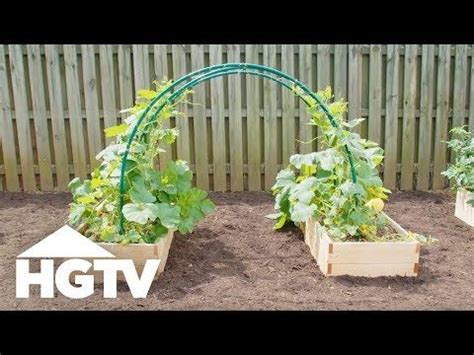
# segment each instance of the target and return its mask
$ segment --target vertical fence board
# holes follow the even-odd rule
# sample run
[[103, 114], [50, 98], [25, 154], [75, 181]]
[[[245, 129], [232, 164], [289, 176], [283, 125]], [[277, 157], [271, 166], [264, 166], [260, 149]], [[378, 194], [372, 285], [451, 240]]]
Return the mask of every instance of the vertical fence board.
[[449, 92], [450, 55], [450, 45], [439, 45], [438, 71], [437, 92], [436, 119], [436, 124], [435, 137], [434, 164], [433, 189], [438, 190], [443, 188], [445, 183], [445, 179], [440, 173], [446, 169], [447, 146], [441, 141], [446, 141], [448, 137], [448, 126], [449, 104]]
[[[313, 138], [312, 130], [313, 126], [308, 125], [311, 117], [307, 111], [306, 105], [299, 99], [299, 136], [298, 140], [300, 141], [299, 148], [299, 152], [302, 154], [306, 154], [312, 152], [312, 145], [310, 142]], [[312, 86], [312, 50], [310, 45], [299, 45], [299, 79], [308, 86], [311, 90], [315, 90]]]
[[[180, 111], [184, 113], [184, 117], [176, 118], [176, 126], [180, 133], [177, 139], [177, 155], [178, 159], [181, 159], [189, 162], [190, 159], [189, 132], [188, 115], [187, 104], [180, 104], [178, 108]], [[173, 64], [173, 68], [174, 78], [178, 79], [179, 78], [187, 73], [186, 68], [184, 45], [172, 45]]]
[[32, 144], [32, 139], [30, 125], [25, 77], [25, 73], [22, 47], [19, 45], [9, 45], [10, 64], [12, 80], [12, 87], [15, 109], [20, 157], [21, 173], [24, 191], [37, 191], [34, 170], [34, 160]]
[[[241, 79], [239, 75], [231, 75], [228, 80], [229, 86], [229, 125], [230, 155], [231, 191], [243, 191], [243, 169], [242, 134], [242, 113], [241, 90]], [[240, 62], [240, 46], [236, 45], [227, 45], [228, 57], [228, 62]]]
[[420, 118], [419, 141], [419, 148], [417, 168], [417, 189], [420, 190], [425, 191], [429, 190], [430, 184], [430, 171], [431, 153], [433, 105], [434, 83], [434, 59], [435, 45], [424, 45], [422, 51], [421, 83], [420, 104]]
[[[453, 110], [452, 127], [459, 127], [465, 125], [465, 111], [466, 89], [467, 81], [466, 83], [467, 59], [467, 45], [455, 45], [455, 62], [454, 85], [453, 103], [452, 104]], [[455, 152], [451, 152], [450, 158], [453, 163], [455, 159]]]
[[[317, 48], [317, 90], [323, 90], [330, 85], [330, 45], [318, 45]], [[318, 150], [322, 150], [321, 142], [318, 138]], [[317, 132], [317, 136], [321, 135], [321, 131], [318, 127]]]
[[[215, 78], [211, 81], [211, 106], [212, 124], [213, 168], [214, 191], [227, 191], [226, 172], [226, 155], [225, 132], [225, 123], [224, 98], [222, 94], [224, 91], [223, 77]], [[210, 65], [222, 64], [222, 45], [210, 45]]]
[[466, 82], [467, 60], [467, 45], [456, 45], [455, 64], [454, 84], [453, 107], [453, 127], [458, 127], [464, 125], [465, 115]]
[[369, 105], [368, 128], [368, 139], [380, 144], [381, 141], [382, 117], [381, 109], [382, 111], [382, 49], [380, 45], [370, 45], [370, 52], [369, 75]]
[[[265, 80], [264, 83], [264, 143], [265, 150], [264, 154], [265, 160], [265, 190], [269, 191], [274, 183], [277, 172], [277, 135], [276, 98], [276, 85], [269, 80]], [[265, 66], [276, 67], [276, 45], [269, 45], [264, 47], [264, 53], [263, 57]]]
[[[247, 75], [246, 79], [247, 89], [247, 115], [248, 155], [248, 187], [250, 191], [258, 191], [262, 189], [261, 184], [261, 161], [260, 130], [260, 117], [259, 94], [259, 86], [258, 78], [252, 75]], [[258, 49], [257, 45], [246, 45], [246, 62], [251, 63], [258, 63]]]
[[95, 157], [102, 149], [101, 137], [103, 132], [100, 125], [99, 110], [97, 84], [97, 80], [95, 66], [95, 62], [94, 45], [81, 45], [83, 72], [84, 91], [87, 125], [87, 133], [89, 145], [89, 162], [92, 170], [99, 164]]
[[386, 122], [385, 129], [385, 144], [384, 173], [384, 183], [385, 187], [392, 189], [396, 188], [396, 175], [397, 153], [398, 121], [398, 98], [399, 64], [399, 49], [398, 45], [387, 45], [387, 59], [386, 102], [386, 114], [385, 118]]
[[33, 113], [36, 141], [38, 166], [39, 170], [40, 186], [42, 191], [53, 191], [53, 184], [52, 165], [47, 118], [46, 115], [45, 90], [40, 49], [39, 45], [27, 45], [27, 51], [28, 63], [31, 93], [33, 109]]
[[87, 174], [86, 159], [85, 142], [84, 138], [81, 107], [79, 82], [78, 73], [78, 63], [75, 45], [64, 45], [63, 48], [64, 54], [66, 87], [70, 129], [71, 133], [72, 153], [73, 157], [74, 175], [82, 179], [86, 178]]
[[[115, 99], [115, 82], [113, 66], [113, 53], [111, 45], [102, 45], [100, 48], [100, 63], [101, 85], [103, 104], [103, 108], [104, 124], [105, 128], [115, 126], [117, 123], [117, 115], [118, 117], [117, 107]], [[113, 137], [109, 138], [105, 137], [106, 145], [113, 141]]]
[[133, 68], [135, 88], [135, 96], [137, 91], [143, 89], [149, 89], [150, 87], [149, 65], [148, 50], [148, 45], [132, 45], [133, 55]]
[[[194, 106], [193, 105], [194, 134], [196, 165], [195, 171], [196, 173], [196, 186], [203, 189], [208, 190], [209, 188], [208, 150], [207, 127], [205, 92], [204, 83], [194, 88], [193, 100]], [[191, 71], [199, 70], [204, 67], [204, 54], [203, 45], [191, 45], [191, 60], [192, 66]]]
[[416, 96], [417, 72], [417, 45], [405, 45], [404, 85], [403, 118], [403, 133], [402, 156], [402, 164], [400, 188], [403, 190], [411, 190], [413, 187], [413, 173], [415, 149], [415, 102]]
[[[349, 50], [348, 83], [349, 88], [348, 91], [348, 101], [349, 105], [348, 110], [348, 119], [351, 120], [356, 119], [361, 117], [361, 102], [362, 80], [362, 62], [360, 45], [349, 45], [348, 52]], [[360, 124], [353, 129], [354, 132], [360, 133]]]
[[[285, 167], [288, 163], [290, 156], [294, 154], [296, 150], [295, 129], [295, 96], [293, 92], [283, 88], [282, 93], [282, 150], [283, 164]], [[293, 76], [295, 71], [294, 54], [294, 45], [282, 45], [282, 71], [289, 75]], [[255, 96], [251, 93], [257, 91], [255, 87], [248, 87], [248, 97]], [[251, 152], [250, 148], [248, 152]]]
[[342, 98], [347, 101], [347, 45], [336, 44], [334, 49], [335, 53], [334, 56], [334, 93], [336, 101], [337, 100]]
[[57, 191], [68, 191], [69, 174], [68, 163], [68, 156], [64, 116], [63, 96], [61, 84], [61, 75], [59, 63], [59, 55], [57, 45], [46, 45], [45, 50], [46, 66], [48, 90], [51, 114], [54, 154], [56, 168], [57, 186]]
[[[154, 45], [155, 80], [160, 82], [163, 80], [168, 80], [168, 72], [167, 49], [166, 45]], [[162, 143], [160, 146], [165, 152], [160, 153], [159, 158], [160, 169], [165, 169], [166, 165], [172, 158], [172, 147], [166, 145]], [[170, 121], [169, 119], [162, 123], [164, 128], [170, 128]]]
[[470, 89], [469, 110], [469, 128], [470, 132], [474, 133], [474, 62], [472, 52], [474, 49], [474, 45], [471, 45], [471, 58], [470, 79]]
[[[120, 109], [123, 110], [133, 106], [134, 99], [132, 85], [131, 57], [131, 51], [129, 45], [119, 45], [118, 50], [118, 78], [119, 82], [120, 102]], [[129, 114], [124, 111], [121, 115], [123, 121]]]
[[18, 176], [17, 163], [17, 159], [14, 138], [14, 131], [10, 105], [9, 88], [7, 77], [4, 46], [0, 44], [0, 132], [1, 144], [3, 155], [3, 162], [5, 170], [6, 182], [6, 190], [9, 191], [16, 192], [20, 191], [20, 186]]

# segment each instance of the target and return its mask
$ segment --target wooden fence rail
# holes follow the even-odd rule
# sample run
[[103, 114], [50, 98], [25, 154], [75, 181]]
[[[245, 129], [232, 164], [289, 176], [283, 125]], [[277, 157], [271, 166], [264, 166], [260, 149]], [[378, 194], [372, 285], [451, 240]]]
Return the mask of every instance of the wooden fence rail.
[[[121, 122], [127, 116], [119, 111], [132, 105], [137, 89], [152, 87], [152, 81], [165, 77], [174, 78], [208, 65], [229, 62], [249, 62], [274, 66], [303, 81], [315, 90], [331, 85], [337, 99], [343, 97], [349, 101], [348, 118], [367, 117], [359, 130], [362, 136], [379, 142], [387, 153], [381, 173], [387, 188], [428, 190], [446, 188], [446, 181], [440, 174], [453, 158], [442, 141], [449, 138], [448, 131], [452, 126], [467, 125], [474, 131], [474, 67], [472, 45], [325, 45], [0, 45], [0, 191], [65, 191], [69, 180], [74, 176], [85, 177], [98, 162], [93, 158], [110, 140], [105, 138], [103, 129]], [[172, 118], [170, 124], [179, 128], [181, 133], [177, 141], [161, 159], [161, 167], [171, 158], [188, 160], [194, 172], [196, 185], [207, 190], [269, 190], [279, 169], [286, 165], [291, 154], [318, 150], [317, 128], [305, 125], [309, 118], [304, 106], [287, 90], [268, 80], [242, 75], [214, 79], [196, 88], [192, 98], [193, 104], [182, 108], [187, 114], [187, 118]], [[306, 145], [299, 141], [312, 141]]]

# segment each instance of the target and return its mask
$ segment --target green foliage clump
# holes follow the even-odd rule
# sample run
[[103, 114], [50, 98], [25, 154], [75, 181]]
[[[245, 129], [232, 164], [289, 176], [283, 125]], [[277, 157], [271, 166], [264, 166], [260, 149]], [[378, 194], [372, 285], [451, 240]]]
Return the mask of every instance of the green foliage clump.
[[[449, 149], [456, 154], [454, 164], [450, 165], [447, 170], [442, 172], [441, 174], [446, 177], [454, 183], [453, 187], [456, 189], [463, 188], [470, 192], [474, 192], [474, 137], [471, 132], [467, 131], [464, 126], [462, 127], [456, 127], [450, 130], [454, 137], [452, 140], [446, 142]], [[466, 202], [470, 205], [474, 207], [474, 198]]]
[[[309, 111], [312, 117], [310, 125], [317, 125], [321, 132], [320, 140], [323, 150], [306, 154], [296, 154], [290, 157], [289, 167], [279, 172], [272, 190], [276, 200], [274, 208], [279, 212], [266, 216], [276, 220], [275, 229], [281, 228], [288, 222], [303, 223], [312, 217], [319, 221], [334, 240], [369, 240], [376, 241], [380, 240], [379, 229], [387, 224], [381, 212], [390, 191], [383, 187], [383, 183], [379, 176], [378, 167], [384, 159], [384, 151], [374, 142], [361, 138], [359, 134], [351, 130], [364, 120], [358, 119], [346, 122], [343, 116], [347, 109], [347, 103], [342, 100], [334, 101], [330, 86], [324, 90], [317, 93], [334, 117], [336, 125], [332, 125], [320, 104], [310, 97], [298, 91], [296, 93], [309, 103]], [[351, 168], [347, 150], [352, 153], [357, 182], [353, 182]], [[417, 239], [418, 235], [411, 233]]]
[[[208, 199], [205, 191], [191, 186], [193, 174], [185, 161], [169, 161], [163, 172], [156, 169], [156, 160], [160, 153], [164, 152], [163, 145], [170, 145], [175, 141], [179, 133], [176, 128], [168, 128], [163, 124], [172, 117], [179, 117], [183, 115], [175, 109], [177, 104], [184, 102], [191, 91], [186, 91], [172, 105], [165, 101], [169, 95], [158, 101], [146, 115], [145, 120], [138, 128], [135, 138], [131, 144], [125, 167], [125, 204], [122, 211], [125, 218], [125, 234], [119, 234], [119, 186], [122, 165], [121, 161], [126, 148], [128, 138], [146, 107], [156, 96], [170, 85], [170, 80], [156, 83], [157, 90], [138, 90], [136, 105], [126, 111], [132, 113], [123, 124], [105, 129], [106, 137], [115, 137], [115, 141], [98, 154], [96, 158], [101, 163], [91, 174], [91, 178], [82, 181], [78, 178], [73, 179], [69, 185], [73, 198], [70, 208], [69, 222], [85, 235], [96, 241], [124, 243], [154, 243], [167, 234], [169, 230], [178, 230], [182, 233], [190, 233], [197, 222], [214, 209], [214, 204]], [[160, 105], [165, 106], [154, 119], [153, 117]]]

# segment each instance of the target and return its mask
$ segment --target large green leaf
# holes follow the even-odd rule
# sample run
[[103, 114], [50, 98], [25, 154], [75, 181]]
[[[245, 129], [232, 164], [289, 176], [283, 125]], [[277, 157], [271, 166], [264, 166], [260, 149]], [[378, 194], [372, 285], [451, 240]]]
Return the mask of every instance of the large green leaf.
[[272, 191], [277, 191], [282, 188], [288, 186], [292, 187], [291, 186], [295, 185], [295, 175], [294, 171], [289, 168], [282, 170], [277, 174], [275, 183], [272, 187]]
[[159, 209], [155, 204], [151, 203], [139, 204], [134, 203], [124, 204], [123, 210], [123, 214], [126, 219], [131, 222], [135, 222], [141, 224], [146, 224], [149, 220], [153, 222], [159, 215]]
[[179, 175], [183, 175], [190, 170], [186, 162], [182, 160], [177, 160], [179, 161], [172, 161], [168, 162], [167, 166], [167, 170], [170, 172], [179, 176]]
[[356, 118], [358, 119], [353, 119], [349, 121], [343, 123], [343, 125], [351, 129], [362, 123], [365, 119], [366, 118]]
[[154, 224], [152, 228], [152, 232], [144, 235], [144, 240], [148, 243], [154, 243], [159, 239], [165, 236], [168, 232], [168, 228], [164, 227], [160, 222]]
[[360, 226], [360, 225], [368, 223], [370, 219], [368, 214], [363, 212], [364, 211], [356, 211], [358, 210], [351, 212], [349, 216], [350, 219], [355, 225]]
[[[293, 197], [298, 201], [304, 204], [310, 204], [311, 201], [315, 194], [312, 190], [301, 189], [300, 187], [299, 191], [293, 191]], [[298, 187], [300, 186], [302, 185], [298, 185]]]
[[174, 184], [169, 184], [163, 185], [162, 183], [161, 187], [162, 191], [163, 191], [168, 194], [173, 195], [178, 193], [178, 190], [176, 185]]
[[149, 171], [147, 175], [147, 179], [150, 183], [150, 188], [153, 190], [160, 190], [161, 188], [161, 173], [158, 171]]
[[310, 165], [314, 164], [315, 161], [318, 153], [310, 153], [308, 154], [303, 154], [305, 155], [300, 154], [296, 154], [291, 156], [289, 160], [290, 163], [298, 169], [300, 169], [302, 165]]
[[73, 195], [77, 195], [76, 194], [77, 189], [81, 186], [81, 181], [79, 177], [76, 177], [70, 181], [68, 185], [68, 186], [70, 190]]
[[291, 219], [295, 222], [306, 222], [311, 218], [313, 214], [316, 209], [316, 205], [309, 205], [299, 202], [297, 202], [292, 208], [291, 215]]
[[266, 218], [276, 220], [274, 219], [279, 219], [283, 214], [282, 212], [278, 212], [278, 213], [269, 214], [264, 216]]
[[294, 171], [289, 168], [287, 168], [278, 172], [276, 179], [277, 182], [282, 182], [282, 185], [280, 186], [285, 186], [285, 183], [287, 183], [291, 182], [295, 180], [295, 175]]
[[177, 203], [180, 208], [181, 222], [178, 229], [182, 232], [191, 232], [193, 227], [195, 223], [201, 219], [207, 214], [211, 213], [215, 207], [213, 203], [207, 198], [207, 193], [204, 191], [197, 188], [191, 188], [184, 192], [180, 193], [178, 199]]
[[175, 182], [178, 193], [183, 192], [191, 188], [192, 186], [191, 180], [193, 175], [192, 171], [188, 170], [183, 174], [178, 176], [176, 183]]
[[156, 214], [160, 221], [162, 225], [168, 228], [176, 228], [180, 222], [180, 207], [171, 205], [167, 203], [158, 203], [154, 205], [156, 208]]
[[203, 200], [200, 205], [201, 211], [205, 214], [209, 214], [213, 212], [215, 208], [215, 206], [213, 202], [211, 200], [207, 199], [205, 200]]
[[192, 172], [189, 168], [185, 162], [181, 161], [174, 162], [170, 161], [167, 166], [162, 175], [161, 180], [162, 190], [169, 194], [175, 194], [187, 191], [192, 187], [191, 181], [192, 179]]
[[109, 137], [114, 137], [118, 135], [126, 133], [128, 129], [129, 128], [127, 124], [121, 124], [115, 126], [109, 127], [105, 129], [104, 130], [106, 137], [111, 138]]
[[340, 185], [341, 192], [346, 196], [349, 196], [354, 194], [356, 190], [355, 189], [355, 184], [351, 181], [347, 180], [349, 181], [346, 181]]
[[194, 230], [193, 229], [195, 222], [193, 218], [192, 217], [188, 217], [183, 219], [182, 219], [180, 223], [178, 228], [179, 232], [184, 234], [186, 233], [190, 233]]
[[286, 187], [276, 195], [275, 202], [275, 209], [277, 209], [286, 214], [290, 213], [291, 204], [289, 200], [290, 194], [291, 189], [288, 187]]
[[164, 235], [168, 233], [168, 228], [167, 228], [160, 223], [156, 223], [153, 229], [154, 234], [159, 237]]
[[86, 209], [87, 208], [83, 205], [81, 205], [73, 204], [71, 207], [71, 211], [69, 215], [69, 220], [71, 224], [76, 225], [80, 222], [82, 216]]
[[102, 160], [108, 162], [116, 160], [116, 159], [119, 155], [123, 154], [126, 148], [126, 144], [122, 143], [118, 144], [113, 144], [108, 146], [96, 155], [96, 159], [98, 160]]
[[151, 203], [156, 201], [156, 197], [150, 192], [148, 190], [145, 185], [144, 179], [140, 177], [137, 177], [132, 184], [132, 189], [131, 187], [130, 194], [131, 200], [135, 203]]
[[309, 204], [314, 196], [313, 187], [315, 187], [317, 183], [317, 179], [314, 177], [308, 177], [300, 182], [300, 183], [294, 186], [291, 190], [292, 197], [298, 201], [304, 204]]
[[82, 183], [81, 183], [79, 178], [74, 178], [68, 185], [74, 198], [76, 198], [89, 195], [92, 191], [91, 185], [91, 181], [87, 179]]
[[274, 225], [274, 229], [278, 229], [282, 228], [285, 224], [287, 220], [287, 216], [286, 214], [282, 214], [279, 218], [276, 224]]
[[382, 185], [382, 181], [379, 176], [377, 171], [373, 169], [365, 162], [361, 161], [356, 169], [357, 173], [358, 180], [367, 186], [374, 185], [380, 186]]
[[320, 152], [315, 153], [316, 160], [318, 161], [321, 166], [322, 169], [329, 171], [333, 170], [335, 164], [340, 162], [340, 158], [339, 160], [337, 156], [337, 152], [335, 149], [331, 148]]

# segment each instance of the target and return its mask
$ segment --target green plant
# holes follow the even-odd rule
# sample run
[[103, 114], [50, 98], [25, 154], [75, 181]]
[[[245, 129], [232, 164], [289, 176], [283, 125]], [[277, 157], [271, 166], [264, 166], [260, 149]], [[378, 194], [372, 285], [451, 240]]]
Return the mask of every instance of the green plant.
[[[279, 212], [266, 216], [276, 220], [275, 229], [281, 228], [288, 222], [303, 223], [312, 217], [316, 219], [324, 226], [331, 237], [336, 240], [380, 240], [380, 229], [387, 224], [381, 212], [390, 190], [384, 188], [377, 169], [383, 159], [383, 150], [374, 142], [362, 138], [351, 130], [364, 120], [357, 119], [347, 122], [342, 118], [347, 109], [347, 103], [342, 100], [334, 101], [330, 87], [318, 93], [338, 124], [333, 127], [319, 104], [301, 93], [309, 104], [308, 110], [312, 117], [310, 125], [317, 125], [322, 133], [319, 138], [323, 147], [322, 151], [305, 154], [297, 154], [290, 157], [288, 167], [279, 172], [272, 190], [275, 197], [275, 208]], [[347, 150], [353, 154], [357, 182], [353, 181]], [[411, 233], [411, 237], [422, 240], [421, 236]]]
[[[133, 113], [122, 124], [105, 129], [106, 137], [115, 137], [115, 142], [108, 146], [96, 156], [100, 164], [91, 174], [91, 179], [87, 179], [82, 182], [79, 178], [75, 178], [68, 184], [74, 197], [70, 207], [69, 222], [85, 235], [96, 241], [127, 243], [154, 243], [171, 229], [186, 233], [192, 232], [194, 225], [207, 214], [213, 211], [214, 205], [207, 197], [207, 192], [191, 186], [192, 172], [185, 161], [170, 161], [162, 172], [156, 169], [156, 158], [164, 151], [160, 146], [173, 144], [179, 133], [177, 129], [164, 127], [164, 122], [173, 116], [178, 118], [183, 115], [175, 109], [178, 104], [184, 102], [191, 91], [186, 91], [172, 104], [166, 103], [167, 96], [156, 103], [146, 116], [146, 122], [138, 128], [137, 136], [132, 142], [126, 165], [125, 176], [126, 192], [123, 212], [125, 219], [125, 234], [119, 234], [119, 222], [118, 209], [121, 160], [126, 148], [128, 138], [138, 119], [151, 100], [170, 85], [170, 80], [156, 83], [156, 91], [148, 90], [138, 90], [136, 105], [124, 111]], [[161, 104], [166, 104], [156, 119], [152, 120], [153, 115]]]
[[[463, 188], [470, 192], [474, 192], [474, 137], [471, 132], [468, 132], [463, 125], [463, 127], [456, 127], [450, 130], [454, 137], [452, 140], [445, 142], [450, 150], [455, 153], [455, 162], [449, 166], [447, 170], [442, 172], [441, 174], [446, 177], [454, 183], [454, 189]], [[474, 198], [466, 202], [470, 205], [474, 207]]]

